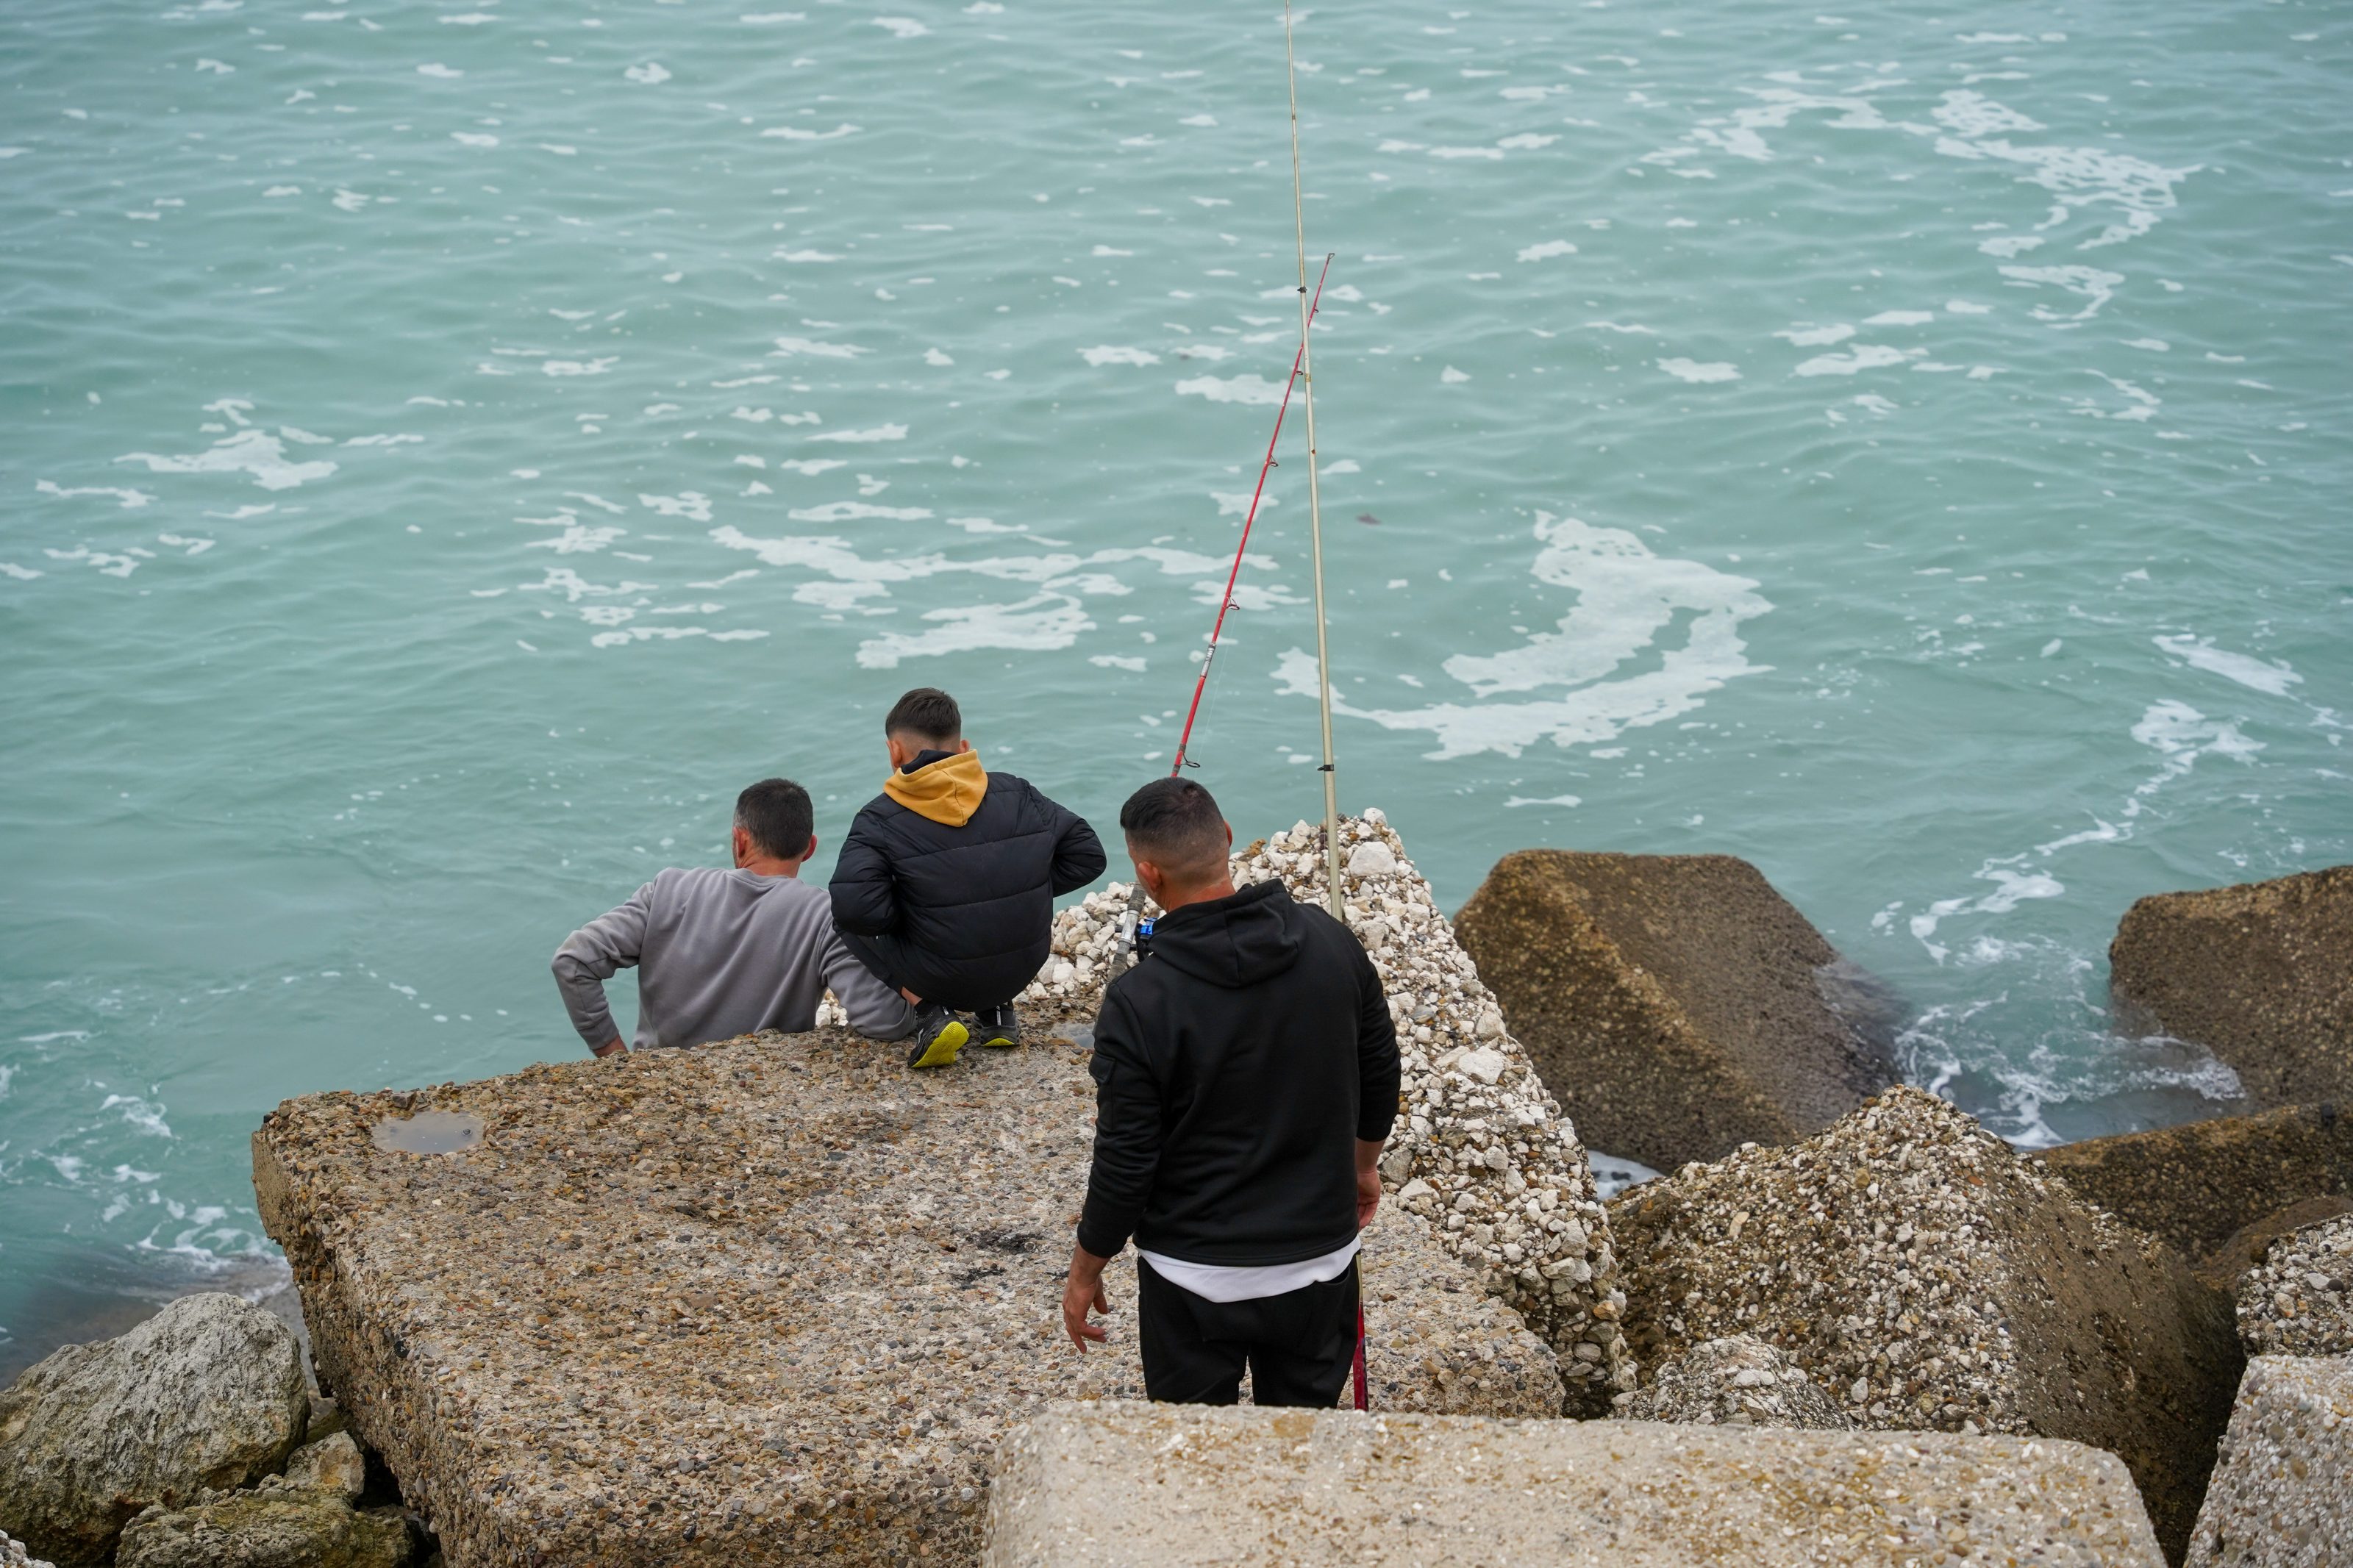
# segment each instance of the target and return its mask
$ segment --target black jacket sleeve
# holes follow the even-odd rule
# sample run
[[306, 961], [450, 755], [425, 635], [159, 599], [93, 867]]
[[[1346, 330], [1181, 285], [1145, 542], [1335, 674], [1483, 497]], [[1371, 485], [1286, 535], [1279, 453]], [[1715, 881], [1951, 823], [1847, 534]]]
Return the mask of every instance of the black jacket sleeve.
[[1122, 1250], [1145, 1213], [1161, 1158], [1161, 1089], [1147, 1069], [1132, 1011], [1116, 990], [1107, 994], [1096, 1025], [1094, 1049], [1090, 1069], [1097, 1086], [1097, 1122], [1090, 1179], [1076, 1237], [1079, 1247], [1096, 1257], [1112, 1258]]
[[1041, 795], [1040, 798], [1052, 816], [1056, 831], [1056, 848], [1050, 874], [1052, 893], [1058, 897], [1092, 883], [1107, 867], [1107, 857], [1094, 831], [1084, 819]]
[[1360, 1100], [1356, 1138], [1364, 1142], [1384, 1140], [1391, 1130], [1398, 1108], [1401, 1079], [1400, 1053], [1383, 984], [1368, 956], [1353, 942], [1349, 943], [1359, 975], [1360, 998], [1357, 1036]]
[[900, 922], [899, 899], [891, 868], [875, 838], [869, 808], [855, 818], [839, 853], [836, 868], [828, 887], [835, 923], [842, 930], [863, 936], [880, 936], [896, 931]]

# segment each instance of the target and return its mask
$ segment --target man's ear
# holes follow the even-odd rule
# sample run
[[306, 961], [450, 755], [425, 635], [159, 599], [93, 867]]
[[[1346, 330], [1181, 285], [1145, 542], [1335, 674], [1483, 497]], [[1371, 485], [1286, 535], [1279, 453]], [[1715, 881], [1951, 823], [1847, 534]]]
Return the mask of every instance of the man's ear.
[[1226, 847], [1229, 858], [1231, 852], [1234, 835], [1229, 822], [1223, 824], [1225, 833]]
[[955, 747], [955, 752], [962, 753], [970, 752], [972, 748], [968, 740], [959, 738]]
[[814, 857], [818, 847], [818, 841], [816, 836], [811, 835], [799, 859], [805, 861]]
[[750, 858], [752, 847], [750, 835], [744, 827], [737, 826], [732, 829], [731, 845], [734, 863], [740, 868]]

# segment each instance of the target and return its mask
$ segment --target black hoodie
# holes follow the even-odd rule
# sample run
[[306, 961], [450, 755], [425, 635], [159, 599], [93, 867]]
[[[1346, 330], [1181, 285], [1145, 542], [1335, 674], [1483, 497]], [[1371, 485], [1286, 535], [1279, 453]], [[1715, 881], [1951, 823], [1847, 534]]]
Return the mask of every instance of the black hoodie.
[[1110, 984], [1096, 1027], [1092, 1072], [1099, 1089], [1092, 1177], [1076, 1239], [1092, 1255], [1114, 1257], [1132, 1236], [1139, 1247], [1188, 1262], [1244, 1268], [1302, 1261], [1335, 1251], [1356, 1235], [1355, 1142], [1385, 1139], [1396, 1115], [1400, 1077], [1398, 1048], [1380, 979], [1354, 935], [1322, 910], [1295, 903], [1280, 882], [1265, 880], [1219, 900], [1184, 906], [1159, 920], [1141, 962]]

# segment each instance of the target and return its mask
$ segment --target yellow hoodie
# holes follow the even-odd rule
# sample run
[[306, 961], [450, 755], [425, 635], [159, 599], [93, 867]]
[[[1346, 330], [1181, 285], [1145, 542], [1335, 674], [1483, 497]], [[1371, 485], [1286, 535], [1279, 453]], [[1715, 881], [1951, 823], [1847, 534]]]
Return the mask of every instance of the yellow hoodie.
[[987, 776], [976, 752], [965, 751], [934, 761], [909, 773], [894, 769], [885, 783], [884, 794], [905, 807], [943, 826], [963, 826], [977, 811], [987, 794]]

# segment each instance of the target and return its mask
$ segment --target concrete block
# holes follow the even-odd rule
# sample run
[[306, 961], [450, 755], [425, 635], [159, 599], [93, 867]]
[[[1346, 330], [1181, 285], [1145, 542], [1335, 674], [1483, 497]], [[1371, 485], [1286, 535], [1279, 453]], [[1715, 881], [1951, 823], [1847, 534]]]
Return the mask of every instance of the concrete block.
[[2189, 1568], [2327, 1568], [2353, 1560], [2353, 1357], [2261, 1356], [2250, 1362], [2186, 1560]]

